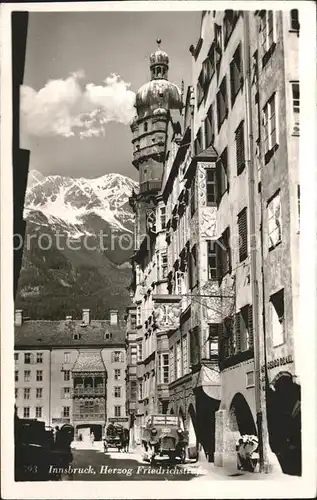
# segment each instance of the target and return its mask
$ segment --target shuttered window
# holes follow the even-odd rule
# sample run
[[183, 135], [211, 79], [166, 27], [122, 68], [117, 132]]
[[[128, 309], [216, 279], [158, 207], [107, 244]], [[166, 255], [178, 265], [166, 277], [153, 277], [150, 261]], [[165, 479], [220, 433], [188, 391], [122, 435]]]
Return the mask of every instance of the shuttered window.
[[216, 205], [217, 200], [216, 185], [216, 169], [214, 168], [210, 168], [206, 170], [206, 200], [207, 206], [212, 206]]
[[238, 220], [239, 240], [239, 261], [242, 262], [246, 259], [248, 252], [248, 240], [247, 219], [247, 210], [245, 207], [240, 213], [238, 216]]
[[299, 20], [299, 16], [298, 9], [292, 9], [290, 12], [290, 19], [291, 27], [291, 31], [294, 31], [299, 32], [300, 27]]
[[221, 324], [214, 323], [209, 325], [209, 334], [208, 338], [209, 344], [209, 358], [211, 361], [218, 362], [219, 358], [219, 350], [218, 346], [219, 342], [219, 336], [221, 333]]
[[216, 164], [216, 187], [217, 203], [219, 204], [223, 195], [227, 189], [229, 192], [228, 171], [228, 158], [227, 149], [226, 147]]
[[190, 188], [190, 200], [191, 216], [193, 216], [196, 211], [197, 206], [196, 187], [196, 177], [194, 177]]
[[236, 23], [239, 16], [239, 12], [238, 11], [230, 10], [225, 10], [225, 14], [223, 22], [224, 36], [224, 44], [225, 48], [231, 35], [234, 29]]
[[213, 105], [211, 105], [208, 110], [206, 119], [205, 120], [205, 146], [206, 148], [210, 146], [214, 141], [215, 132], [214, 125], [214, 116]]
[[200, 153], [201, 152], [203, 148], [202, 137], [202, 131], [200, 128], [199, 131], [197, 133], [197, 138], [196, 136], [194, 147], [195, 145], [195, 153], [196, 155]]
[[213, 241], [214, 240], [211, 240], [207, 241], [208, 262], [208, 280], [213, 280], [217, 279], [217, 274], [218, 276], [217, 269], [217, 242]]
[[245, 166], [245, 160], [244, 129], [244, 121], [242, 121], [239, 125], [236, 131], [236, 155], [237, 171], [238, 175], [244, 170]]
[[240, 43], [235, 52], [232, 60], [230, 64], [230, 80], [231, 102], [231, 106], [233, 107], [236, 98], [240, 90], [243, 86], [243, 75], [242, 52], [241, 45]]
[[231, 229], [227, 228], [217, 242], [216, 248], [217, 256], [217, 264], [219, 275], [219, 279], [222, 280], [226, 273], [231, 272], [231, 262], [230, 239], [230, 230]]
[[235, 314], [235, 352], [237, 353], [241, 351], [241, 343], [242, 345], [241, 338], [241, 331], [240, 312]]
[[248, 344], [249, 349], [253, 349], [254, 345], [253, 326], [253, 309], [252, 305], [249, 305], [248, 308]]
[[222, 124], [227, 116], [228, 110], [228, 105], [227, 86], [226, 77], [224, 77], [222, 81], [220, 86], [219, 91], [217, 94], [217, 111], [218, 127], [218, 131], [219, 131], [222, 125]]

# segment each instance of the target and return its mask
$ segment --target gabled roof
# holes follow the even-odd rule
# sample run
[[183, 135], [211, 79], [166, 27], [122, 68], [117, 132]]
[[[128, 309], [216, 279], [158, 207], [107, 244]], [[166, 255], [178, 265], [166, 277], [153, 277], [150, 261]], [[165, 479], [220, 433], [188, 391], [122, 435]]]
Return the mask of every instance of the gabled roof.
[[205, 159], [215, 159], [215, 161], [218, 157], [218, 155], [213, 145], [210, 145], [209, 147], [202, 151], [198, 154], [196, 156], [197, 161], [199, 161]]
[[[15, 326], [15, 347], [35, 347], [39, 348], [52, 347], [61, 347], [66, 346], [71, 347], [98, 346], [102, 347], [113, 346], [120, 344], [124, 345], [125, 341], [125, 337], [126, 325], [125, 321], [119, 321], [117, 325], [111, 325], [109, 320], [92, 320], [88, 325], [84, 325], [81, 320], [52, 321], [38, 320], [29, 320], [24, 322], [21, 326]], [[105, 333], [111, 333], [111, 338], [106, 338]]]
[[105, 372], [105, 366], [102, 359], [100, 352], [94, 351], [81, 351], [78, 356], [74, 364], [72, 371], [75, 372], [99, 372], [97, 371]]

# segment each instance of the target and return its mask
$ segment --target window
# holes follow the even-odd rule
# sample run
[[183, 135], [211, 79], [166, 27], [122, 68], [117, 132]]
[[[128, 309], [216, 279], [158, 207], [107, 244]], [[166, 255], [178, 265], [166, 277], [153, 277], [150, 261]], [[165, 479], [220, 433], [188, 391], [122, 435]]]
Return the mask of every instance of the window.
[[238, 176], [244, 170], [245, 166], [245, 159], [244, 128], [244, 121], [242, 121], [239, 125], [235, 133], [236, 151], [236, 158], [237, 170]]
[[121, 386], [115, 386], [114, 389], [114, 397], [119, 398], [121, 397]]
[[27, 364], [31, 364], [32, 360], [31, 357], [31, 353], [25, 353], [24, 356], [24, 363]]
[[255, 383], [254, 378], [254, 371], [249, 371], [247, 372], [246, 373], [246, 387], [248, 388], [250, 387], [254, 387]]
[[65, 370], [64, 373], [64, 381], [69, 381], [70, 379], [70, 370]]
[[223, 21], [224, 41], [224, 46], [225, 48], [236, 24], [239, 14], [237, 11], [229, 10], [225, 10], [224, 20]]
[[25, 370], [24, 373], [24, 380], [25, 382], [29, 382], [31, 377], [31, 371], [29, 370]]
[[191, 216], [193, 216], [196, 211], [197, 207], [196, 188], [196, 177], [194, 177], [190, 188], [190, 204]]
[[139, 384], [139, 400], [142, 400], [143, 398], [143, 381], [140, 381]]
[[19, 359], [19, 353], [14, 353], [14, 359], [15, 363], [17, 363]]
[[169, 382], [169, 357], [168, 353], [164, 354], [161, 354], [159, 358], [160, 366], [160, 375], [161, 383], [164, 384], [168, 384]]
[[225, 148], [220, 157], [217, 161], [216, 166], [216, 179], [217, 203], [219, 204], [224, 193], [229, 190], [228, 173], [228, 159], [227, 148]]
[[203, 79], [203, 71], [201, 71], [200, 75], [199, 75], [196, 89], [197, 97], [197, 103], [198, 109], [201, 104], [204, 98]]
[[15, 382], [18, 382], [19, 380], [19, 374], [18, 370], [15, 370]]
[[39, 382], [43, 381], [43, 371], [41, 370], [37, 370], [36, 373], [36, 381]]
[[147, 132], [148, 130], [148, 124], [146, 121], [144, 124], [144, 132]]
[[37, 399], [41, 399], [43, 396], [43, 388], [36, 388], [36, 397]]
[[30, 399], [30, 388], [24, 388], [24, 399]]
[[223, 233], [221, 237], [217, 241], [217, 266], [219, 270], [219, 279], [222, 280], [225, 275], [229, 272], [231, 272], [231, 261], [230, 238], [230, 230], [228, 227]]
[[208, 280], [216, 280], [218, 276], [217, 269], [217, 247], [216, 249], [217, 242], [213, 240], [208, 240], [207, 243], [208, 264]]
[[130, 317], [130, 326], [133, 331], [136, 328], [137, 322], [136, 314], [131, 314]]
[[182, 376], [181, 363], [181, 344], [180, 339], [176, 344], [176, 379], [180, 378]]
[[298, 231], [300, 231], [300, 185], [297, 185], [297, 207], [298, 219], [297, 224], [298, 222]]
[[165, 229], [166, 225], [166, 207], [164, 206], [162, 207], [160, 207], [160, 222], [161, 230]]
[[141, 319], [141, 307], [139, 304], [137, 307], [137, 326], [140, 326], [142, 324]]
[[171, 346], [170, 349], [169, 357], [170, 363], [170, 382], [173, 382], [175, 379], [175, 367], [174, 350], [174, 346]]
[[253, 339], [252, 306], [248, 305], [240, 309], [240, 312], [236, 313], [235, 322], [235, 352], [243, 352], [250, 349], [253, 349]]
[[218, 364], [219, 357], [218, 356], [218, 348], [219, 336], [219, 332], [221, 325], [222, 324], [218, 324], [214, 323], [209, 325], [209, 334], [208, 338], [209, 344], [209, 359], [214, 362]]
[[232, 60], [230, 64], [230, 79], [231, 101], [231, 106], [233, 107], [237, 96], [240, 90], [243, 86], [243, 75], [242, 52], [241, 45], [240, 43], [234, 54]]
[[205, 147], [208, 148], [214, 141], [215, 132], [214, 121], [214, 112], [213, 105], [211, 105], [208, 110], [207, 115], [205, 121], [205, 129], [204, 127], [205, 133]]
[[299, 135], [300, 131], [300, 89], [298, 80], [293, 82], [291, 82], [292, 90], [292, 103], [293, 109], [292, 107], [293, 115], [293, 132], [291, 132], [295, 135]]
[[165, 251], [161, 253], [162, 269], [162, 278], [165, 279], [167, 278], [168, 271], [168, 267], [167, 252]]
[[64, 387], [62, 393], [63, 400], [64, 399], [69, 399], [70, 397], [70, 387]]
[[221, 359], [225, 359], [232, 356], [234, 354], [235, 350], [235, 341], [233, 333], [234, 332], [233, 323], [233, 316], [229, 316], [224, 319], [222, 326], [221, 347]]
[[220, 86], [219, 91], [217, 94], [217, 111], [218, 131], [219, 131], [224, 121], [227, 116], [228, 110], [228, 105], [227, 88], [226, 77], [224, 77], [222, 81]]
[[299, 32], [300, 28], [299, 17], [298, 9], [292, 9], [290, 12], [290, 26], [291, 31], [294, 31]]
[[260, 41], [262, 49], [262, 55], [263, 53], [262, 62], [264, 67], [272, 53], [274, 49], [275, 44], [274, 25], [274, 14], [272, 10], [267, 10], [269, 11], [264, 10], [261, 14], [260, 27]]
[[188, 338], [187, 334], [185, 334], [182, 339], [183, 347], [183, 371], [184, 375], [188, 373], [189, 372], [188, 355]]
[[282, 241], [282, 226], [281, 211], [280, 194], [279, 190], [268, 203], [267, 207], [268, 215], [268, 228], [269, 246], [269, 250], [273, 249], [276, 246]]
[[207, 206], [212, 206], [216, 205], [217, 198], [216, 193], [216, 169], [214, 168], [208, 168], [206, 171], [206, 198]]
[[70, 362], [70, 354], [69, 352], [65, 352], [64, 355], [64, 362], [65, 364], [69, 364]]
[[139, 341], [137, 345], [137, 361], [140, 362], [143, 360], [143, 350], [142, 341]]
[[196, 244], [193, 246], [189, 255], [189, 275], [190, 281], [189, 285], [191, 289], [197, 284], [198, 280], [198, 263], [197, 258], [198, 260], [197, 253], [197, 248]]
[[68, 406], [63, 406], [62, 410], [62, 414], [63, 418], [69, 418], [70, 416], [70, 407]]
[[190, 334], [190, 362], [192, 366], [197, 365], [200, 361], [200, 331], [198, 326], [194, 327]]
[[137, 397], [137, 382], [134, 380], [133, 379], [130, 383], [130, 395], [131, 401], [136, 401]]
[[18, 397], [18, 388], [15, 388], [15, 399], [19, 398]]
[[238, 216], [238, 223], [239, 243], [238, 241], [239, 247], [239, 261], [242, 262], [245, 260], [248, 254], [248, 235], [247, 212], [247, 208], [244, 208], [240, 213]]
[[265, 163], [268, 162], [271, 156], [267, 155], [274, 149], [275, 150], [277, 143], [277, 128], [276, 105], [276, 94], [274, 93], [270, 98], [266, 104], [263, 109], [263, 144], [265, 156]]
[[43, 353], [36, 353], [36, 363], [43, 363]]
[[35, 409], [35, 417], [38, 418], [42, 418], [42, 407], [38, 406]]
[[121, 417], [121, 406], [115, 405], [114, 408], [114, 416], [117, 417]]
[[119, 351], [113, 351], [112, 354], [112, 362], [120, 362], [122, 363], [124, 361], [123, 352]]
[[216, 66], [219, 67], [219, 65], [222, 55], [222, 27], [219, 25], [215, 23], [215, 56]]
[[281, 290], [274, 294], [270, 297], [271, 313], [272, 335], [273, 347], [279, 346], [284, 343], [284, 289]]
[[116, 380], [120, 380], [121, 378], [121, 369], [115, 369], [114, 372], [114, 379]]
[[23, 410], [23, 417], [25, 418], [29, 418], [30, 416], [30, 407], [24, 407]]

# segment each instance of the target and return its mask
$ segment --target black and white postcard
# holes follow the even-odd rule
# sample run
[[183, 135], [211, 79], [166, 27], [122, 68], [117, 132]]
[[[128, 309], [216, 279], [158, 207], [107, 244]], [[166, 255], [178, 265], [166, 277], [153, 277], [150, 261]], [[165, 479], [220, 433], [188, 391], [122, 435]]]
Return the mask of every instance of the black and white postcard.
[[307, 2], [254, 2], [121, 1], [2, 4], [1, 12], [1, 181], [2, 495], [4, 499], [187, 498], [314, 498], [316, 491], [316, 247], [316, 135], [314, 78], [316, 33], [314, 4]]

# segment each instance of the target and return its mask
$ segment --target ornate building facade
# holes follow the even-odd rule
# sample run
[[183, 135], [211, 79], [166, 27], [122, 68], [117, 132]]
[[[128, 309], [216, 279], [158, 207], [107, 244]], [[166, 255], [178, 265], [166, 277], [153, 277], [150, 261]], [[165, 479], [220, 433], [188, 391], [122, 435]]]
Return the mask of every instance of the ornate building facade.
[[[265, 11], [247, 12], [227, 10], [222, 12], [207, 11], [202, 14], [201, 33], [197, 45], [191, 47], [193, 79], [187, 95], [181, 121], [167, 112], [166, 147], [159, 170], [163, 182], [152, 198], [151, 212], [143, 211], [145, 238], [138, 240], [134, 261], [134, 298], [137, 309], [137, 374], [139, 386], [136, 422], [141, 425], [146, 414], [154, 411], [178, 413], [190, 435], [189, 454], [198, 457], [200, 448], [218, 466], [230, 466], [236, 462], [236, 442], [241, 433], [258, 435], [261, 470], [269, 470], [275, 466], [290, 474], [299, 473], [301, 467], [300, 408], [300, 379], [296, 362], [299, 300], [299, 189], [298, 140], [299, 132], [298, 11]], [[158, 104], [153, 95], [151, 84], [147, 84], [148, 94], [142, 89], [143, 102]], [[140, 192], [133, 197], [137, 211], [141, 206], [137, 200], [142, 198], [142, 180], [140, 176]]]
[[127, 426], [125, 379], [126, 362], [125, 341], [125, 322], [118, 319], [118, 311], [111, 311], [109, 321], [90, 320], [89, 309], [84, 309], [82, 320], [73, 320], [70, 316], [64, 321], [33, 321], [23, 318], [23, 311], [17, 310], [15, 314], [15, 402], [18, 416], [22, 418], [34, 418], [44, 421], [47, 426], [54, 426], [69, 423], [74, 426], [76, 437], [88, 438], [93, 431], [96, 440], [100, 440], [104, 432], [105, 425], [113, 421], [118, 421]]

